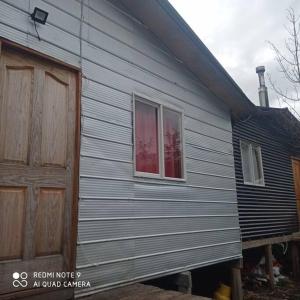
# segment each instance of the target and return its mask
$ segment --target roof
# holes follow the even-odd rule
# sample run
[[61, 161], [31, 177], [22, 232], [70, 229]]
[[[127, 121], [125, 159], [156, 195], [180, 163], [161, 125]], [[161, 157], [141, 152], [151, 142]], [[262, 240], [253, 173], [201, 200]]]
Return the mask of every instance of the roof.
[[240, 88], [213, 55], [167, 0], [150, 0], [146, 1], [134, 0], [119, 0], [129, 10], [132, 15], [146, 25], [170, 50], [178, 59], [182, 61], [206, 87], [226, 104], [228, 105], [234, 117], [240, 117], [247, 114], [255, 109], [255, 105], [250, 101]]
[[288, 108], [269, 108], [257, 107], [256, 116], [261, 120], [263, 124], [267, 125], [270, 129], [275, 131], [281, 139], [285, 141], [295, 152], [295, 154], [300, 154], [300, 121], [290, 112]]

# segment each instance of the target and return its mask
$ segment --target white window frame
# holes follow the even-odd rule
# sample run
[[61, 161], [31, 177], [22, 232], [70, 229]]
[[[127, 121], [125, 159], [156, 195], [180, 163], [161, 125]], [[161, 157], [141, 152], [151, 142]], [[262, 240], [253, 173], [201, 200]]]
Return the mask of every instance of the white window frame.
[[[184, 122], [184, 110], [167, 102], [162, 100], [158, 100], [142, 94], [138, 93], [133, 93], [133, 147], [134, 177], [141, 177], [157, 179], [161, 179], [175, 181], [186, 181], [186, 174], [185, 155]], [[136, 133], [135, 126], [136, 122], [135, 109], [135, 105], [136, 101], [142, 102], [148, 105], [158, 108], [158, 139], [159, 167], [159, 174], [144, 172], [136, 171]], [[164, 149], [163, 124], [163, 108], [169, 109], [176, 112], [180, 114], [181, 124], [180, 128], [181, 130], [181, 148], [182, 158], [181, 162], [182, 166], [182, 178], [177, 178], [169, 177], [165, 176]]]
[[[241, 160], [241, 164], [243, 175], [243, 180], [245, 185], [260, 186], [264, 187], [265, 185], [264, 173], [262, 155], [261, 146], [255, 143], [245, 140], [240, 140], [240, 148]], [[243, 143], [249, 145], [250, 151], [250, 162], [249, 160], [250, 168], [250, 176], [252, 181], [249, 181], [251, 182], [245, 180], [245, 173], [244, 166], [243, 168], [245, 158], [243, 156], [242, 145]], [[255, 177], [254, 179], [255, 174], [254, 170], [253, 151], [253, 149], [254, 147], [259, 149], [259, 160], [260, 166], [262, 173], [262, 183], [255, 183]]]

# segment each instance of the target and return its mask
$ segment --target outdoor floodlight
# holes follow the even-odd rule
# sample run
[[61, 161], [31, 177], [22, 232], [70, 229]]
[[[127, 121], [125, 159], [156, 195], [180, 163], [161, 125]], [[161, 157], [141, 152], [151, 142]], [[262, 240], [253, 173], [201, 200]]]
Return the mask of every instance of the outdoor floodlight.
[[33, 13], [31, 15], [31, 19], [35, 22], [42, 24], [45, 24], [48, 16], [48, 12], [45, 11], [37, 7], [35, 7]]

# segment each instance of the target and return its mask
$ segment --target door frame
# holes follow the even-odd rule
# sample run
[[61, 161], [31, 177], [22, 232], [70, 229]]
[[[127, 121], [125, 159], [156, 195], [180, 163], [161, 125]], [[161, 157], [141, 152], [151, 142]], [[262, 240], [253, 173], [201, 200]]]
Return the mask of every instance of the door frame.
[[[79, 165], [80, 161], [81, 123], [81, 102], [82, 80], [82, 73], [80, 68], [66, 63], [50, 56], [39, 52], [33, 49], [24, 46], [4, 38], [0, 37], [0, 54], [1, 56], [2, 47], [4, 46], [29, 55], [44, 59], [48, 61], [64, 67], [75, 73], [76, 79], [76, 96], [75, 103], [76, 107], [75, 118], [75, 136], [74, 161], [73, 190], [71, 228], [70, 237], [71, 235], [71, 256], [69, 262], [71, 272], [75, 272], [76, 264], [76, 252], [78, 228], [78, 208], [79, 186]], [[43, 294], [43, 299], [58, 299], [59, 294], [63, 299], [68, 299], [74, 295], [74, 288], [70, 288], [58, 290], [46, 288], [38, 288], [34, 289], [26, 290], [0, 296], [0, 299], [20, 298], [29, 297], [32, 299], [39, 299], [39, 295]]]
[[295, 169], [294, 165], [295, 165], [294, 161], [298, 161], [300, 164], [300, 156], [291, 156], [292, 169], [293, 175], [294, 186], [296, 199], [297, 208], [298, 222], [298, 231], [300, 231], [300, 203], [298, 198], [297, 197], [296, 185], [295, 178], [296, 180], [295, 176], [296, 178], [294, 167]]

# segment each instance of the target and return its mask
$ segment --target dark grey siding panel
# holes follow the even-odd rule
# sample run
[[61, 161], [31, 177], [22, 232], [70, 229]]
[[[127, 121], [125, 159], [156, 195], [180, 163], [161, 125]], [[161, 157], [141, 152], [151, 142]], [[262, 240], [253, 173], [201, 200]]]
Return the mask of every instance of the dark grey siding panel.
[[[256, 239], [273, 236], [287, 234], [297, 231], [298, 226], [297, 221], [297, 214], [296, 201], [294, 189], [292, 165], [289, 150], [283, 141], [278, 140], [275, 133], [255, 119], [251, 119], [245, 122], [238, 122], [233, 127], [233, 139], [238, 202], [240, 224], [243, 240]], [[240, 140], [246, 140], [251, 141], [261, 146], [264, 173], [265, 183], [264, 187], [249, 185], [244, 185], [241, 162], [240, 145]]]

